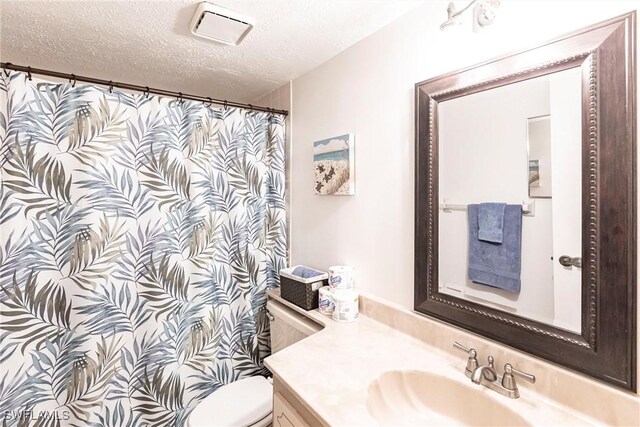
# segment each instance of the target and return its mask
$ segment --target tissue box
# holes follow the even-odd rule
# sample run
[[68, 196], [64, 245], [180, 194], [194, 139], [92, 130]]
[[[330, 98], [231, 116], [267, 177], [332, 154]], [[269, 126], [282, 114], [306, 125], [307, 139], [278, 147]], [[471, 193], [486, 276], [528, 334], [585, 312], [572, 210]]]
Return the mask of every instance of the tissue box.
[[290, 302], [306, 310], [310, 310], [318, 308], [318, 292], [319, 288], [328, 284], [328, 273], [322, 273], [317, 276], [309, 278], [302, 278], [291, 274], [298, 266], [294, 266], [290, 268], [280, 270], [280, 289], [281, 297]]

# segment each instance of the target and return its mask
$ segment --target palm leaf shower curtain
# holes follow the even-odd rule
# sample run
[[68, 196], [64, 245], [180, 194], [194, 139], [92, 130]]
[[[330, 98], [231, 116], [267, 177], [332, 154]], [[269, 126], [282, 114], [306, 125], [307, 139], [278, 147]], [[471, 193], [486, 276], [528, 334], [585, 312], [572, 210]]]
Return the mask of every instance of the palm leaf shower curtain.
[[130, 426], [182, 426], [192, 408], [220, 385], [263, 371], [261, 360], [269, 351], [267, 324], [261, 314], [267, 288], [278, 286], [278, 272], [286, 263], [284, 184], [284, 117], [240, 109], [210, 108], [200, 103], [138, 94], [128, 94], [93, 86], [50, 83], [14, 71], [0, 76], [0, 136], [1, 140], [0, 229], [0, 411], [4, 425]]

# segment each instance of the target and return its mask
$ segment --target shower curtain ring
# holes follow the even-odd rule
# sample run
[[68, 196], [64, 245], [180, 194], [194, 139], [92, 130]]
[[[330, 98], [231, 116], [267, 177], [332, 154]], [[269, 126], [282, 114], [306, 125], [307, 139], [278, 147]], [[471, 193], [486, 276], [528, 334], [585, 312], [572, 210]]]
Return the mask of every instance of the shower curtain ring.
[[71, 74], [71, 78], [69, 79], [69, 83], [73, 84], [72, 85], [72, 88], [74, 88], [76, 84], [76, 82], [77, 80], [75, 75], [73, 74]]
[[12, 64], [7, 62], [6, 65], [7, 68], [4, 69], [4, 73], [6, 77], [9, 77], [10, 73], [9, 72], [9, 66], [10, 68]]
[[145, 87], [144, 96], [145, 98], [149, 98], [150, 92], [150, 90], [148, 86]]
[[113, 82], [111, 79], [109, 82], [109, 93], [113, 93], [113, 86], [114, 88]]
[[183, 96], [182, 92], [179, 92], [178, 103], [181, 104], [183, 103]]
[[228, 101], [226, 100], [224, 100], [224, 105], [223, 103], [224, 109], [224, 111], [227, 111], [228, 107]]
[[28, 70], [28, 80], [31, 81], [32, 79], [32, 75], [31, 68], [29, 65]]

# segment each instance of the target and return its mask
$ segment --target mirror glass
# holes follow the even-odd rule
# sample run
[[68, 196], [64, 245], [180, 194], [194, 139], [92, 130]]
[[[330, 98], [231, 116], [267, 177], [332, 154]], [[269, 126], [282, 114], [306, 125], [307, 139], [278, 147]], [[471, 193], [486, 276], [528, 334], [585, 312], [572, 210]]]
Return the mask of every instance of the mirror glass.
[[439, 170], [439, 292], [577, 333], [581, 331], [582, 257], [582, 161], [581, 156], [582, 102], [581, 73], [579, 67], [443, 101], [438, 104]]
[[529, 198], [550, 198], [552, 194], [552, 175], [553, 169], [551, 166], [551, 119], [549, 114], [544, 116], [529, 118], [527, 120], [528, 153], [529, 193]]

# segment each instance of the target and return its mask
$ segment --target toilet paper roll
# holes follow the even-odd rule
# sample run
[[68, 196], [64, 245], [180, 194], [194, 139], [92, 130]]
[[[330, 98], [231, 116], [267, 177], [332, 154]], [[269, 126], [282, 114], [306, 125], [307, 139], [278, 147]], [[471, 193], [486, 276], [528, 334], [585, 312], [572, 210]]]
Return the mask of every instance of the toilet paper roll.
[[332, 317], [335, 320], [339, 322], [354, 322], [359, 316], [359, 296], [358, 292], [352, 289], [339, 289], [333, 291], [333, 299], [335, 307]]
[[332, 290], [330, 286], [324, 286], [319, 289], [319, 310], [322, 314], [329, 315], [329, 316], [333, 314], [335, 306], [333, 299]]
[[353, 288], [353, 268], [349, 266], [330, 266], [329, 269], [329, 286], [334, 289], [349, 289]]

